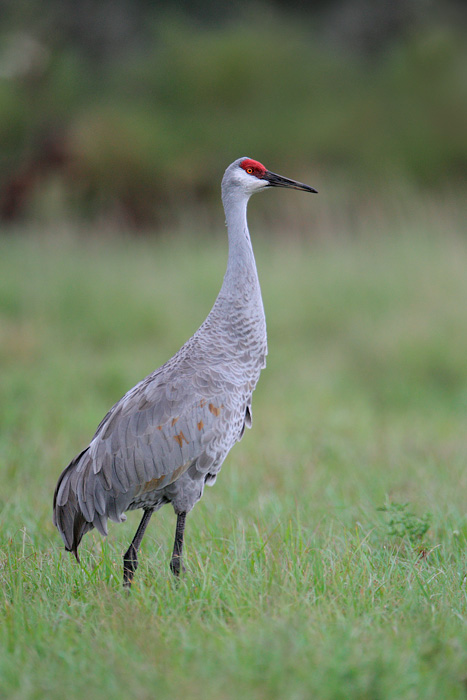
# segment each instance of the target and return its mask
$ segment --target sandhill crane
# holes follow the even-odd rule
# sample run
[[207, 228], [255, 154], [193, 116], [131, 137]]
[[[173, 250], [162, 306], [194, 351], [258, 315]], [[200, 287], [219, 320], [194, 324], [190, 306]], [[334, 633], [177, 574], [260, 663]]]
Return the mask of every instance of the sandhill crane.
[[247, 204], [252, 194], [270, 187], [284, 187], [315, 193], [315, 188], [272, 173], [257, 161], [242, 156], [227, 168], [222, 181], [222, 198], [226, 217], [229, 249], [227, 267], [222, 286], [212, 309], [203, 324], [171, 359], [140, 382], [113, 406], [99, 425], [89, 446], [76, 456], [60, 476], [54, 495], [53, 518], [68, 551], [72, 551], [79, 563], [78, 547], [84, 534], [95, 527], [103, 536], [107, 535], [107, 519], [122, 523], [126, 518], [124, 511], [143, 508], [143, 515], [133, 540], [123, 558], [124, 587], [130, 588], [138, 563], [137, 553], [152, 513], [166, 503], [171, 503], [177, 516], [174, 546], [170, 567], [176, 577], [183, 568], [182, 551], [186, 515], [202, 496], [205, 484], [213, 485], [228, 452], [243, 435], [245, 427], [251, 427], [252, 415], [251, 406], [252, 394], [265, 363], [267, 348], [266, 324], [259, 282], [246, 218]]

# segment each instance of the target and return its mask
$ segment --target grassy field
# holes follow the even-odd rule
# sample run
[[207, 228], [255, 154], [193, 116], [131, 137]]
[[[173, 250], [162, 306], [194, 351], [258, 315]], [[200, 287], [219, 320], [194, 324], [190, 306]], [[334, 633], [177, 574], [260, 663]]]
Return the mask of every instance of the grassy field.
[[334, 237], [272, 241], [259, 233], [255, 245], [269, 329], [269, 359], [254, 398], [254, 426], [229, 456], [214, 490], [209, 489], [188, 519], [186, 539], [187, 574], [176, 587], [168, 569], [175, 519], [169, 506], [154, 516], [143, 544], [140, 566], [130, 598], [121, 591], [121, 555], [135, 531], [140, 513], [130, 514], [126, 525], [112, 525], [106, 541], [94, 532], [83, 540], [81, 569], [66, 552], [51, 522], [52, 493], [60, 471], [89, 440], [105, 411], [134, 383], [170, 356], [205, 317], [220, 286], [226, 258], [225, 235], [172, 237], [150, 240], [85, 236], [80, 239], [66, 230], [37, 236], [5, 235], [0, 241], [0, 492], [0, 697], [22, 700], [39, 698], [142, 699], [149, 698], [383, 700], [454, 699], [467, 697], [467, 516], [467, 241], [461, 234], [459, 210], [446, 206], [406, 217], [394, 210], [378, 221], [358, 220], [352, 237], [339, 230]]

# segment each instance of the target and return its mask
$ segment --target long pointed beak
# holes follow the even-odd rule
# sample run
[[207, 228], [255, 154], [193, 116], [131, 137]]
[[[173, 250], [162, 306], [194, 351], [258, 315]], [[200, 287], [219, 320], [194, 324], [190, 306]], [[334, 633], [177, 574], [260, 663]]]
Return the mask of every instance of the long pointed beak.
[[306, 192], [317, 193], [317, 190], [303, 183], [290, 179], [284, 177], [274, 173], [267, 170], [264, 174], [262, 178], [268, 182], [268, 186], [280, 187], [289, 188], [306, 191]]

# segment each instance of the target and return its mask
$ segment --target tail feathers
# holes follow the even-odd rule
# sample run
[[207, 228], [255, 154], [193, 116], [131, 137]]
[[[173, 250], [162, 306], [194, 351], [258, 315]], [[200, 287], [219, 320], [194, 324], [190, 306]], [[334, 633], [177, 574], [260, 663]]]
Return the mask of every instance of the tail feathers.
[[81, 460], [87, 451], [85, 450], [73, 460], [63, 472], [60, 477], [55, 490], [53, 510], [53, 521], [61, 535], [67, 551], [71, 551], [79, 563], [78, 548], [84, 534], [96, 527], [103, 535], [107, 535], [106, 517], [95, 513], [93, 522], [88, 521], [84, 515], [79, 503], [79, 499], [76, 490], [76, 470], [80, 466]]
[[54, 513], [54, 522], [58, 529], [64, 542], [66, 550], [72, 552], [79, 563], [78, 547], [83, 536], [94, 527], [93, 523], [86, 521], [79, 508], [74, 506], [69, 500], [64, 506], [56, 506]]

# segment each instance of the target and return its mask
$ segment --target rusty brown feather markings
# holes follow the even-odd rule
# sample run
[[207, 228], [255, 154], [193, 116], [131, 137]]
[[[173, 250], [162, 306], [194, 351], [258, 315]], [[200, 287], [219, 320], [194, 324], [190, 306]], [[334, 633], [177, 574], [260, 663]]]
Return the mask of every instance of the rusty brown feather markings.
[[189, 444], [189, 441], [188, 441], [183, 433], [183, 431], [180, 431], [180, 433], [176, 435], [173, 436], [174, 438], [178, 443], [181, 448], [183, 444], [183, 440], [185, 440], [186, 444]]
[[[203, 475], [217, 466], [216, 461], [222, 446], [219, 442], [219, 436], [230, 420], [233, 408], [229, 402], [241, 388], [233, 383], [222, 379], [214, 386], [192, 387], [184, 381], [180, 383], [178, 400], [158, 400], [153, 390], [149, 399], [135, 404], [134, 392], [128, 396], [124, 407], [110, 412], [107, 417], [112, 423], [109, 437], [123, 435], [119, 425], [120, 419], [129, 424], [125, 428], [125, 440], [132, 438], [132, 462], [128, 462], [129, 474], [121, 475], [121, 479], [127, 476], [120, 493], [128, 493], [129, 509], [158, 503], [164, 490], [182, 477], [192, 464], [196, 463], [196, 472]], [[144, 415], [141, 422], [135, 407], [143, 405]], [[104, 476], [112, 476], [111, 470], [103, 465]], [[123, 460], [118, 451], [109, 459]], [[130, 487], [129, 479], [133, 479], [134, 491]], [[103, 431], [108, 427], [103, 420], [102, 425]], [[112, 448], [116, 450], [121, 445], [115, 444]]]
[[[158, 477], [149, 480], [142, 484], [138, 493], [134, 496], [140, 496], [143, 494], [163, 488], [177, 480], [180, 475], [184, 473], [189, 465], [189, 463], [184, 463], [176, 468], [171, 475], [163, 474]], [[199, 401], [200, 408], [207, 408], [214, 417], [219, 417], [221, 411], [224, 407], [223, 403], [218, 407], [212, 403], [208, 403], [208, 399], [204, 398]], [[185, 442], [187, 446], [190, 441], [181, 429], [179, 433], [171, 436], [177, 443], [182, 449]], [[173, 427], [182, 416], [175, 416], [164, 423], [155, 427], [159, 431], [165, 431], [168, 426]], [[200, 418], [196, 423], [197, 427], [200, 432], [205, 428], [204, 420]]]
[[161, 477], [152, 479], [145, 484], [141, 491], [141, 493], [146, 493], [153, 490], [157, 488], [166, 477], [166, 475], [162, 475]]
[[221, 409], [225, 408], [224, 407], [223, 403], [220, 407], [213, 406], [215, 405], [211, 403], [209, 403], [208, 407], [210, 412], [215, 416], [218, 417], [220, 413]]
[[[152, 479], [144, 484], [138, 495], [144, 494], [154, 490], [166, 479], [167, 479], [167, 475], [162, 475], [161, 477]], [[169, 481], [163, 485], [166, 486], [176, 481], [181, 474], [184, 473], [190, 464], [190, 461], [179, 466], [172, 474]]]

